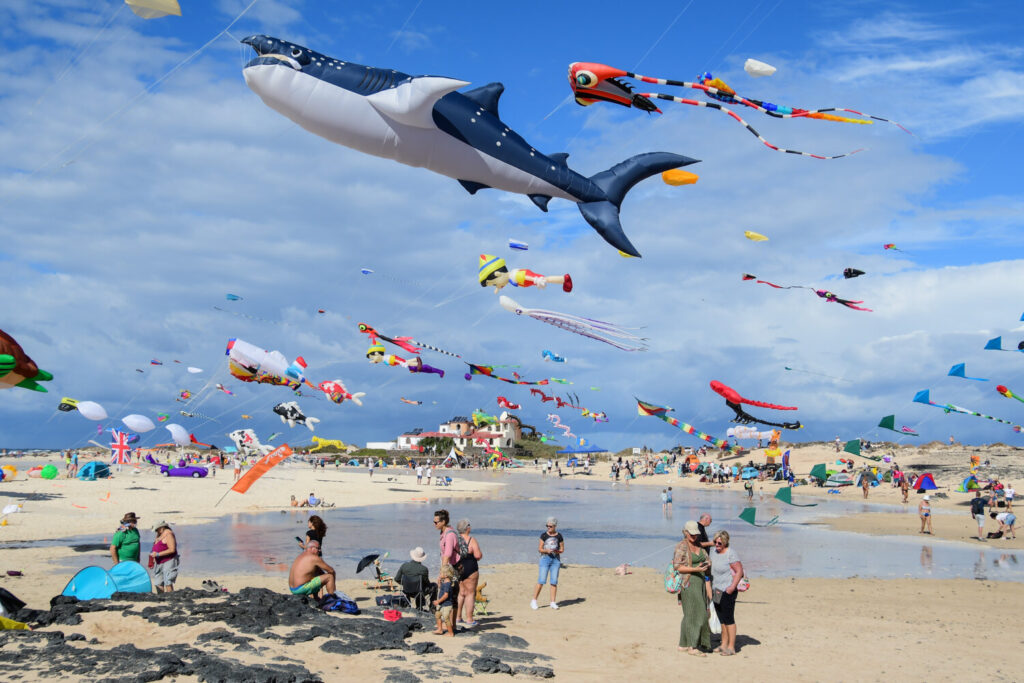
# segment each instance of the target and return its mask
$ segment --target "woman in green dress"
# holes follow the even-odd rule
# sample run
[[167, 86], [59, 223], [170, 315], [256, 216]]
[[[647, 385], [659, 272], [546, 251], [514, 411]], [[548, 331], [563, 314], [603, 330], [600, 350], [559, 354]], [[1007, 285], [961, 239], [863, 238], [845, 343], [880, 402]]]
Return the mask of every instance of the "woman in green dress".
[[696, 521], [688, 521], [683, 528], [683, 539], [676, 547], [673, 558], [673, 565], [676, 571], [684, 575], [682, 587], [678, 595], [683, 612], [683, 616], [680, 629], [679, 649], [696, 656], [706, 656], [705, 652], [710, 649], [710, 634], [706, 577], [710, 569], [710, 562], [706, 552], [699, 544], [699, 528]]

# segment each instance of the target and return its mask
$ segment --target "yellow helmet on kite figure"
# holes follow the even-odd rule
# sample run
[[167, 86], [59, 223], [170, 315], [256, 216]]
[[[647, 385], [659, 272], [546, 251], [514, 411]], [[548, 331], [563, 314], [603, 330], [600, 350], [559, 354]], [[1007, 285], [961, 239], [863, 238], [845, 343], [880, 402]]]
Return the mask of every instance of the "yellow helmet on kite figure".
[[482, 254], [479, 259], [479, 271], [478, 276], [481, 287], [493, 286], [496, 293], [510, 283], [513, 287], [526, 287], [535, 286], [542, 290], [549, 284], [561, 284], [564, 292], [571, 292], [573, 285], [571, 276], [567, 274], [559, 276], [545, 276], [527, 269], [514, 269], [509, 271], [504, 260], [494, 255]]

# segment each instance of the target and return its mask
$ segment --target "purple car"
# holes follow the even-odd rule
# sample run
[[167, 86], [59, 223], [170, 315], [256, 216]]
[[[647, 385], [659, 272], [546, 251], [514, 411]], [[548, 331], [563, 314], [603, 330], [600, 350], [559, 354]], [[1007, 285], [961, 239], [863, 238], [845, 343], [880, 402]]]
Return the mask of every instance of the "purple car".
[[201, 478], [208, 476], [208, 471], [206, 467], [196, 466], [187, 466], [171, 467], [167, 465], [160, 465], [160, 471], [163, 476], [168, 477], [184, 477]]

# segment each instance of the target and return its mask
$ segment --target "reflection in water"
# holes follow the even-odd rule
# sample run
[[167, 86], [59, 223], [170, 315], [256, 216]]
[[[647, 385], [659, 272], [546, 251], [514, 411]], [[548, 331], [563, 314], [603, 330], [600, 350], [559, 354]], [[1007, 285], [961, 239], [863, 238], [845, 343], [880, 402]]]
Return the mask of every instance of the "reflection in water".
[[1019, 563], [1015, 554], [1008, 554], [1004, 553], [994, 560], [994, 565], [1002, 569], [1006, 569]]
[[984, 580], [987, 579], [986, 568], [987, 570], [987, 565], [984, 551], [979, 551], [977, 560], [974, 565], [974, 579]]
[[[1024, 581], [1024, 569], [1012, 555], [994, 564], [998, 550], [981, 551], [981, 567], [974, 565], [978, 550], [954, 543], [932, 542], [924, 550], [916, 538], [867, 536], [833, 530], [820, 523], [820, 515], [842, 515], [878, 507], [832, 499], [814, 508], [793, 508], [770, 498], [756, 504], [758, 517], [779, 515], [779, 523], [769, 528], [754, 528], [737, 519], [747, 502], [743, 492], [675, 490], [673, 512], [662, 511], [657, 489], [645, 486], [628, 487], [593, 477], [500, 476], [486, 473], [460, 473], [461, 479], [500, 480], [509, 484], [490, 498], [471, 501], [452, 500], [431, 489], [429, 500], [357, 508], [318, 510], [329, 528], [324, 548], [325, 560], [337, 569], [339, 578], [354, 578], [357, 561], [368, 553], [391, 552], [383, 567], [393, 573], [411, 549], [421, 545], [428, 553], [428, 567], [435, 572], [438, 562], [438, 537], [432, 523], [432, 510], [448, 508], [454, 521], [468, 518], [485, 555], [484, 567], [513, 562], [535, 562], [537, 542], [547, 516], [556, 516], [569, 549], [562, 561], [612, 568], [624, 563], [661, 569], [668, 563], [684, 523], [705, 513], [712, 516], [711, 530], [727, 529], [731, 535], [731, 544], [752, 577], [903, 577], [968, 578], [987, 573], [1000, 580]], [[175, 525], [175, 533], [183, 550], [182, 575], [210, 577], [227, 574], [261, 573], [284, 574], [299, 551], [295, 536], [304, 536], [309, 510], [230, 515], [208, 526]], [[64, 559], [67, 570], [104, 562], [101, 551]], [[74, 538], [75, 544], [103, 540], [99, 536]], [[336, 493], [327, 481], [322, 494], [330, 498]]]

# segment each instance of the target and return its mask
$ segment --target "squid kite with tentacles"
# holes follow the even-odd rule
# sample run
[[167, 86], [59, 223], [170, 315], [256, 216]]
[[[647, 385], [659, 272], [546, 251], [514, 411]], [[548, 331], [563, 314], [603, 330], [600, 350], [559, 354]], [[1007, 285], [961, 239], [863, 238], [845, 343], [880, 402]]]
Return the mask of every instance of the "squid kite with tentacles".
[[817, 289], [809, 286], [797, 285], [786, 286], [759, 279], [754, 275], [748, 273], [744, 273], [741, 278], [745, 281], [753, 280], [760, 284], [764, 284], [776, 289], [806, 289], [813, 292], [820, 298], [825, 299], [826, 302], [838, 303], [855, 310], [869, 312], [873, 310], [855, 305], [865, 303], [862, 301], [845, 299], [838, 296], [830, 291]]
[[[907, 129], [893, 121], [847, 108], [835, 107], [812, 110], [790, 107], [741, 96], [726, 84], [707, 72], [695, 82], [649, 77], [597, 63], [575, 62], [569, 66], [569, 80], [577, 103], [585, 107], [598, 102], [608, 102], [628, 107], [634, 107], [649, 113], [662, 111], [651, 100], [656, 99], [719, 110], [734, 119], [772, 150], [820, 159], [834, 159], [852, 155], [862, 150], [856, 150], [845, 154], [826, 156], [778, 147], [761, 136], [753, 127], [723, 104], [747, 106], [772, 117], [781, 119], [804, 118], [859, 124], [871, 124], [875, 121], [890, 123], [909, 133]], [[646, 83], [699, 90], [714, 101], [709, 102], [660, 93], [635, 93], [633, 85], [623, 80], [625, 77]], [[845, 112], [865, 117], [858, 119], [830, 114], [837, 111]]]
[[747, 413], [740, 406], [744, 404], [777, 410], [797, 410], [798, 407], [784, 406], [751, 400], [743, 397], [732, 388], [718, 381], [710, 381], [711, 389], [726, 399], [726, 404], [735, 412], [736, 416], [733, 421], [742, 424], [751, 424], [755, 423], [787, 429], [800, 429], [803, 425], [798, 421], [781, 423], [771, 422], [757, 418]]
[[625, 328], [615, 324], [554, 311], [526, 308], [505, 296], [501, 296], [499, 300], [503, 308], [518, 315], [524, 315], [573, 333], [603, 342], [624, 351], [647, 351], [646, 339], [633, 334], [629, 330], [634, 328]]

